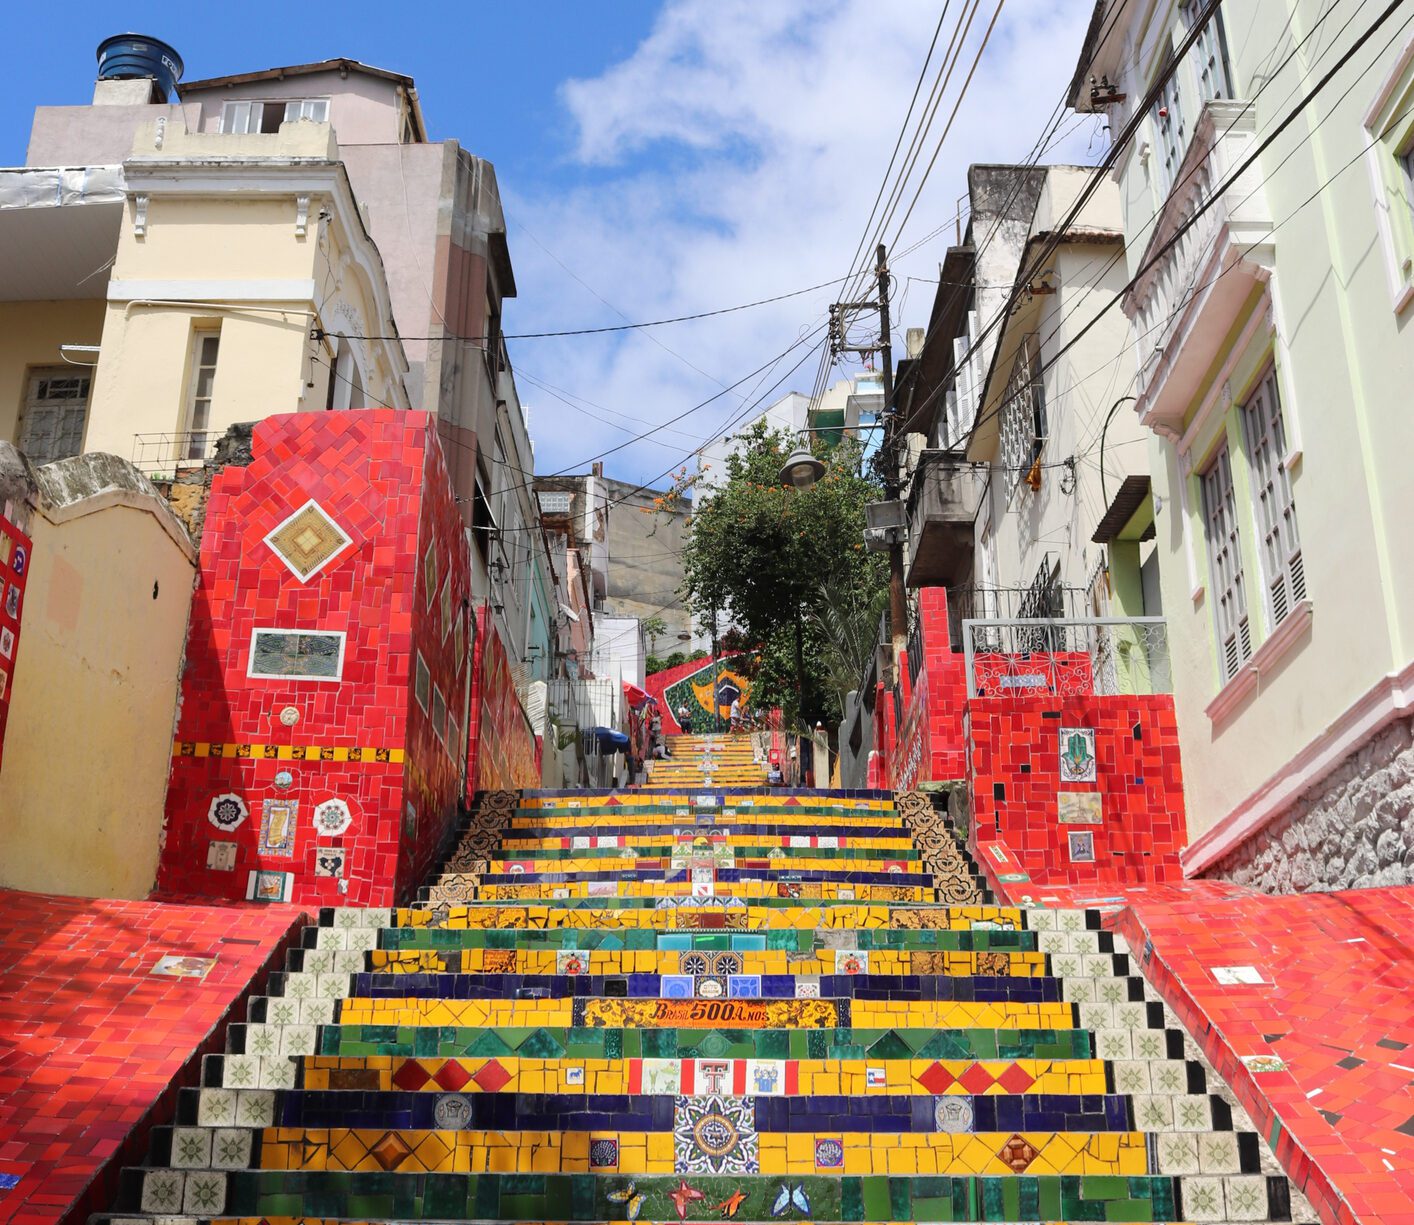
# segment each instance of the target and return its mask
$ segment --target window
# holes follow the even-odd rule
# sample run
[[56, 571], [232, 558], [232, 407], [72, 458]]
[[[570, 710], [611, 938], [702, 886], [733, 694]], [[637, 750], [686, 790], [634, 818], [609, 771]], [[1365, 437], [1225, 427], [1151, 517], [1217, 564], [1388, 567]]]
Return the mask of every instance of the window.
[[329, 103], [327, 99], [306, 99], [302, 100], [292, 100], [285, 103], [283, 114], [283, 122], [291, 122], [299, 120], [306, 120], [323, 123], [328, 121]]
[[329, 106], [328, 99], [297, 99], [270, 101], [233, 101], [225, 103], [222, 110], [220, 132], [229, 134], [277, 133], [281, 123], [304, 119], [327, 123]]
[[1209, 467], [1201, 476], [1204, 518], [1214, 599], [1214, 612], [1219, 643], [1220, 667], [1224, 683], [1232, 679], [1252, 654], [1252, 640], [1246, 604], [1239, 532], [1228, 448], [1225, 442]]
[[253, 633], [247, 676], [254, 678], [321, 680], [340, 680], [346, 635], [341, 632], [302, 631], [256, 628]]
[[1402, 176], [1406, 203], [1410, 211], [1414, 215], [1414, 137], [1397, 157]]
[[1282, 623], [1296, 605], [1306, 598], [1304, 568], [1289, 474], [1282, 461], [1287, 450], [1275, 368], [1269, 365], [1259, 380], [1256, 391], [1243, 410], [1244, 436], [1253, 480], [1257, 525], [1261, 538], [1261, 556], [1272, 628]]
[[365, 407], [368, 399], [364, 389], [360, 366], [350, 341], [346, 338], [339, 338], [336, 358], [330, 369], [326, 401], [326, 408], [338, 410]]
[[[1203, 103], [1216, 98], [1228, 99], [1233, 96], [1225, 33], [1220, 9], [1216, 9], [1200, 31], [1192, 48], [1198, 78], [1200, 99]], [[1199, 0], [1186, 0], [1179, 8], [1186, 31], [1191, 29], [1203, 6]]]
[[497, 529], [490, 502], [486, 491], [491, 484], [478, 463], [477, 473], [473, 492], [471, 525], [473, 541], [484, 563], [489, 565], [491, 557], [491, 540]]
[[219, 331], [197, 331], [194, 335], [192, 358], [192, 379], [187, 415], [187, 428], [186, 459], [202, 459], [205, 455], [220, 336]]
[[92, 377], [78, 368], [65, 366], [32, 371], [29, 378], [18, 447], [34, 464], [44, 464], [79, 454], [82, 448]]
[[1039, 458], [1046, 435], [1046, 417], [1044, 387], [1040, 370], [1038, 337], [1035, 333], [1025, 336], [1014, 360], [1001, 411], [1001, 458], [1004, 469], [1004, 485], [1008, 499]]
[[1166, 194], [1174, 187], [1178, 171], [1186, 150], [1186, 139], [1179, 88], [1179, 73], [1175, 72], [1165, 83], [1159, 97], [1155, 102], [1153, 115], [1156, 129], [1161, 192]]

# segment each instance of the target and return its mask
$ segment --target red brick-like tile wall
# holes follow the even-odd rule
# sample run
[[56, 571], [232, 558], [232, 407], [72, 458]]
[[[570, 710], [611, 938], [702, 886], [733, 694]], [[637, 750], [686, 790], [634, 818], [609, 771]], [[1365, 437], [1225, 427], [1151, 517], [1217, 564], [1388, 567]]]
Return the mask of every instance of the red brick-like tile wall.
[[23, 612], [24, 589], [27, 582], [32, 553], [32, 539], [8, 518], [0, 514], [0, 763], [3, 763], [3, 747], [11, 700], [11, 693], [15, 664], [18, 654], [21, 616]]
[[[986, 843], [1000, 841], [1012, 854], [1006, 869], [1014, 875], [1017, 861], [1034, 886], [1101, 883], [1136, 884], [1182, 880], [1178, 853], [1186, 843], [1181, 764], [1172, 697], [1166, 696], [1087, 696], [1062, 698], [1057, 696], [974, 698], [968, 703], [970, 792], [972, 800], [971, 840], [979, 859], [985, 860]], [[1062, 728], [1087, 728], [1095, 730], [1096, 781], [1061, 783], [1059, 734]], [[1102, 808], [1101, 824], [1060, 824], [1058, 809], [1060, 791], [1099, 794]], [[1092, 832], [1094, 862], [1072, 861], [1069, 832]]]
[[[466, 669], [453, 666], [455, 632], [441, 635], [442, 580], [451, 573], [450, 608], [462, 612], [469, 587], [464, 538], [453, 526], [455, 506], [429, 414], [360, 410], [275, 416], [257, 425], [250, 466], [227, 468], [214, 480], [203, 534], [158, 878], [160, 892], [243, 899], [254, 870], [293, 874], [289, 900], [301, 903], [387, 905], [425, 869], [456, 815], [461, 759], [438, 741], [413, 692], [413, 650], [421, 649], [444, 696], [466, 683]], [[347, 636], [339, 682], [248, 678], [252, 631], [258, 627], [343, 631]], [[270, 532], [312, 498], [354, 543], [306, 581], [299, 580], [264, 541]], [[298, 803], [291, 855], [263, 854], [257, 849], [264, 801], [289, 799]], [[234, 830], [219, 829], [207, 818], [211, 800], [224, 792], [241, 796], [250, 813]], [[312, 825], [315, 808], [333, 797], [347, 802], [353, 821], [341, 835], [322, 834]], [[234, 843], [234, 866], [228, 870], [207, 866], [210, 843]], [[429, 543], [436, 558], [437, 588], [429, 608], [424, 570]], [[322, 875], [315, 868], [332, 853], [344, 853], [342, 875]], [[288, 790], [276, 789], [276, 775], [286, 770], [294, 777]], [[290, 727], [279, 716], [288, 706], [300, 716]]]
[[493, 624], [489, 607], [483, 605], [477, 610], [478, 622], [475, 680], [472, 697], [473, 708], [477, 711], [470, 750], [471, 769], [468, 776], [475, 780], [475, 790], [520, 789], [539, 786], [541, 769], [540, 742], [531, 729], [513, 684], [508, 657]]
[[922, 665], [915, 683], [904, 677], [904, 714], [896, 752], [890, 754], [893, 766], [889, 786], [905, 791], [923, 782], [944, 782], [964, 777], [966, 754], [963, 721], [966, 698], [966, 681], [963, 655], [950, 650], [946, 589], [932, 586], [918, 591], [919, 630], [923, 647]]
[[[442, 446], [435, 432], [424, 431], [426, 440], [417, 536], [416, 577], [412, 601], [412, 679], [404, 683], [403, 698], [407, 710], [402, 833], [396, 885], [400, 895], [424, 882], [457, 822], [459, 801], [463, 798], [469, 728], [472, 638], [469, 559], [463, 520], [455, 499]], [[426, 664], [431, 679], [425, 708], [415, 684], [418, 655]], [[429, 583], [429, 557], [433, 567]]]

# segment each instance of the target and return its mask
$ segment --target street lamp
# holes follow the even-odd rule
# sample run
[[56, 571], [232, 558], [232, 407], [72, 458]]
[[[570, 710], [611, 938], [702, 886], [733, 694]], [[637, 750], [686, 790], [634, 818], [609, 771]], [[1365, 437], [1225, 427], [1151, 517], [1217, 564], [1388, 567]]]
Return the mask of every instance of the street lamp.
[[825, 472], [825, 465], [812, 454], [803, 443], [798, 443], [796, 448], [786, 460], [779, 473], [780, 484], [803, 490], [811, 488]]

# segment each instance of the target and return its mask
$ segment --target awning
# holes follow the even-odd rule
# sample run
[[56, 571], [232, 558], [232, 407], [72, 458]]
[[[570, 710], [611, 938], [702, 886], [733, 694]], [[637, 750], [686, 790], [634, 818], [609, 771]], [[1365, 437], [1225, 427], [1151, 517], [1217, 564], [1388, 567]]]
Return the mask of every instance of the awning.
[[630, 744], [629, 737], [623, 733], [607, 727], [594, 727], [591, 731], [601, 749], [606, 748], [616, 751], [628, 750]]
[[[1118, 537], [1150, 493], [1150, 478], [1146, 475], [1132, 475], [1126, 477], [1092, 536], [1092, 542], [1102, 544], [1109, 543]], [[1152, 524], [1142, 539], [1149, 539], [1153, 533]]]
[[636, 710], [650, 703], [656, 704], [656, 700], [652, 695], [630, 682], [624, 681], [622, 685], [625, 698], [629, 705]]

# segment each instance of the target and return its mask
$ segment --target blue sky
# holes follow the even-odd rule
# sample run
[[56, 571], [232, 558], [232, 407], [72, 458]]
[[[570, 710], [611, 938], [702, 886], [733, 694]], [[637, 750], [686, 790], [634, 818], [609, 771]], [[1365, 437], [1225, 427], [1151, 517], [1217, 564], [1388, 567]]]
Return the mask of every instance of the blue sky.
[[[520, 295], [503, 315], [508, 333], [597, 326], [710, 310], [792, 291], [844, 275], [860, 237], [938, 18], [942, 0], [546, 0], [530, 3], [277, 5], [124, 6], [81, 0], [61, 6], [9, 6], [5, 20], [13, 100], [0, 115], [0, 164], [22, 162], [33, 104], [85, 104], [91, 96], [97, 42], [130, 28], [165, 39], [184, 56], [188, 80], [344, 55], [415, 76], [432, 138], [453, 138], [497, 165]], [[610, 474], [644, 481], [691, 461], [693, 450], [764, 400], [811, 387], [818, 363], [806, 344], [731, 392], [722, 390], [778, 356], [823, 319], [831, 291], [823, 290], [762, 308], [635, 334], [511, 343], [521, 397], [530, 413], [539, 471], [574, 468], [652, 427], [664, 427], [609, 456]], [[1091, 7], [1089, 0], [1008, 0], [908, 224], [890, 238], [898, 281], [896, 329], [925, 324], [940, 260], [955, 235], [953, 216], [969, 162], [1019, 160], [1028, 152], [1072, 74]], [[994, 6], [986, 0], [963, 42], [963, 63], [929, 138], [929, 157]], [[1051, 153], [1053, 161], [1091, 157], [1092, 124], [1086, 122]]]

